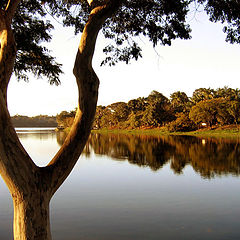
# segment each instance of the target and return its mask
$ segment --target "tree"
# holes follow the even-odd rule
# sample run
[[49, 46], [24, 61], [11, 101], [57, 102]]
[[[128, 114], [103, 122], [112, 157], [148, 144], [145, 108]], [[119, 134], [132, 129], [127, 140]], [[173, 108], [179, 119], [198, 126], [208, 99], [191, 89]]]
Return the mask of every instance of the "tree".
[[117, 120], [117, 122], [122, 122], [127, 120], [129, 113], [129, 109], [127, 104], [123, 102], [116, 102], [118, 103], [114, 103], [109, 106], [113, 112], [114, 115]]
[[186, 93], [179, 91], [175, 92], [170, 95], [170, 98], [171, 104], [174, 110], [174, 112], [178, 113], [179, 112], [183, 112], [186, 108], [186, 107], [190, 100], [189, 99], [187, 95], [186, 94]]
[[93, 127], [95, 129], [99, 129], [103, 127], [101, 123], [101, 119], [104, 115], [105, 111], [104, 112], [105, 108], [104, 106], [97, 106], [96, 111], [94, 122]]
[[218, 123], [221, 125], [230, 124], [232, 123], [232, 118], [228, 111], [228, 106], [229, 100], [222, 98], [216, 98], [218, 99], [214, 99], [213, 102], [215, 105], [217, 112], [216, 118]]
[[[118, 8], [120, 1], [113, 1], [94, 5], [95, 1], [90, 4], [91, 10], [89, 18], [83, 30], [80, 43], [75, 62], [74, 68], [74, 72], [79, 88], [79, 105], [75, 120], [71, 130], [63, 145], [59, 151], [46, 167], [41, 168], [36, 166], [21, 144], [13, 127], [10, 118], [7, 108], [7, 88], [14, 66], [20, 71], [17, 63], [16, 56], [17, 51], [12, 26], [15, 26], [14, 21], [22, 22], [28, 26], [23, 18], [17, 19], [18, 13], [22, 16], [22, 8], [25, 9], [25, 5], [30, 8], [36, 3], [41, 9], [41, 2], [35, 1], [16, 1], [10, 0], [8, 3], [1, 0], [0, 25], [0, 37], [1, 41], [0, 58], [0, 169], [1, 175], [6, 183], [13, 198], [14, 212], [14, 239], [41, 239], [47, 240], [51, 239], [49, 219], [49, 203], [51, 198], [56, 191], [72, 170], [82, 151], [88, 138], [92, 125], [96, 108], [99, 81], [97, 76], [92, 68], [91, 63], [97, 35], [106, 19]], [[29, 51], [41, 62], [41, 54]], [[40, 69], [38, 69], [36, 74], [45, 73], [40, 71], [42, 66], [40, 62]], [[33, 16], [31, 11], [26, 17]], [[39, 34], [43, 34], [47, 31], [42, 30]], [[45, 69], [49, 73], [53, 69]], [[37, 44], [30, 46], [30, 50]], [[21, 58], [22, 64], [26, 61]], [[54, 1], [48, 1], [49, 4]]]
[[192, 96], [191, 99], [194, 104], [196, 104], [201, 101], [211, 99], [214, 97], [214, 90], [209, 88], [208, 89], [204, 88], [199, 88], [194, 91]]
[[127, 123], [126, 121], [126, 126], [127, 126], [132, 129], [135, 129], [141, 127], [141, 125], [142, 113], [139, 114], [137, 113], [132, 112], [129, 116]]
[[240, 102], [235, 100], [231, 101], [230, 100], [227, 104], [227, 110], [230, 115], [234, 120], [234, 124], [235, 122], [236, 126], [240, 118]]
[[76, 111], [66, 112], [68, 111], [62, 111], [61, 113], [56, 116], [57, 124], [58, 122], [58, 127], [65, 127], [63, 128], [71, 127], [74, 121], [75, 115], [76, 115]]
[[172, 115], [170, 109], [170, 103], [167, 97], [166, 97], [162, 94], [156, 91], [152, 91], [148, 97], [147, 98], [147, 105], [146, 109], [143, 114], [142, 123], [146, 126], [156, 127], [161, 125], [165, 122], [173, 120], [172, 119]]
[[158, 107], [161, 107], [161, 103], [164, 104], [167, 99], [164, 95], [155, 90], [153, 90], [146, 99], [146, 105], [145, 109], [143, 113], [142, 120], [142, 125], [144, 125], [146, 127], [157, 127], [158, 125], [158, 118], [157, 120], [158, 114]]
[[196, 124], [203, 123], [207, 123], [210, 127], [215, 124], [220, 124], [222, 125], [231, 123], [232, 119], [230, 114], [229, 113], [228, 108], [229, 104], [228, 100], [227, 100], [223, 98], [213, 98], [215, 99], [211, 99], [198, 102], [195, 106], [192, 107], [189, 114], [190, 119], [196, 123]]
[[[50, 199], [72, 170], [82, 151], [88, 138], [94, 118], [98, 93], [99, 80], [92, 67], [92, 61], [97, 35], [101, 28], [105, 37], [111, 40], [110, 44], [103, 49], [107, 57], [102, 63], [112, 65], [120, 61], [128, 63], [132, 59], [137, 59], [142, 56], [141, 49], [136, 40], [136, 36], [145, 35], [155, 47], [158, 43], [169, 46], [175, 38], [189, 39], [191, 30], [186, 22], [186, 18], [191, 0], [155, 0], [71, 0], [1, 0], [0, 5], [0, 172], [9, 189], [13, 199], [14, 211], [14, 240], [24, 240], [22, 239], [51, 240], [49, 220], [49, 205]], [[73, 125], [70, 132], [60, 150], [45, 168], [36, 166], [21, 144], [12, 125], [7, 107], [7, 87], [13, 71], [14, 71], [18, 78], [26, 79], [30, 71], [37, 77], [46, 76], [50, 82], [58, 84], [61, 67], [54, 59], [46, 47], [40, 43], [51, 40], [50, 30], [54, 27], [46, 20], [47, 12], [59, 18], [65, 26], [75, 26], [75, 33], [82, 32], [80, 43], [77, 53], [73, 70], [79, 90], [79, 105]], [[224, 29], [227, 34], [227, 42], [240, 42], [240, 23], [239, 18], [240, 10], [239, 1], [195, 0], [204, 5], [211, 21], [220, 21], [227, 24]], [[72, 11], [72, 7], [76, 7], [76, 11]]]
[[113, 110], [108, 106], [107, 107], [103, 109], [103, 114], [100, 121], [100, 126], [103, 128], [112, 128], [118, 124], [117, 119], [115, 114]]
[[171, 132], [186, 132], [191, 131], [196, 129], [196, 124], [195, 126], [194, 122], [189, 119], [189, 114], [187, 113], [187, 114], [182, 112], [178, 113], [176, 115], [177, 119], [171, 122], [167, 125], [167, 129]]
[[194, 105], [190, 111], [189, 116], [189, 117], [195, 124], [206, 123], [211, 127], [212, 125], [216, 123], [217, 120], [216, 119], [217, 111], [215, 103], [215, 101], [209, 100], [204, 100], [206, 101], [202, 101], [198, 102], [195, 106]]
[[145, 98], [139, 97], [140, 98], [130, 100], [128, 103], [128, 106], [129, 110], [133, 112], [134, 113], [142, 111], [145, 111], [147, 104], [147, 102]]
[[233, 100], [239, 101], [240, 99], [240, 93], [239, 89], [235, 89], [229, 88], [225, 86], [224, 88], [218, 88], [215, 92], [215, 97], [221, 98], [225, 98], [232, 101]]

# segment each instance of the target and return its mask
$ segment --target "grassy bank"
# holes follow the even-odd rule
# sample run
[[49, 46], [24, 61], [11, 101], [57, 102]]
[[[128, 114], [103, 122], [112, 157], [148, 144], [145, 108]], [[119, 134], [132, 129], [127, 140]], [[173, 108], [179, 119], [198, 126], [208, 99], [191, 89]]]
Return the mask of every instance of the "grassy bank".
[[236, 137], [240, 137], [240, 128], [235, 126], [224, 126], [226, 127], [222, 127], [211, 129], [207, 128], [195, 131], [189, 132], [170, 132], [165, 129], [166, 128], [148, 129], [140, 129], [142, 130], [136, 129], [129, 130], [125, 129], [110, 129], [92, 130], [92, 132], [97, 133], [107, 134], [108, 133], [122, 134], [145, 135], [150, 135], [154, 136], [161, 135], [185, 135], [201, 137]]

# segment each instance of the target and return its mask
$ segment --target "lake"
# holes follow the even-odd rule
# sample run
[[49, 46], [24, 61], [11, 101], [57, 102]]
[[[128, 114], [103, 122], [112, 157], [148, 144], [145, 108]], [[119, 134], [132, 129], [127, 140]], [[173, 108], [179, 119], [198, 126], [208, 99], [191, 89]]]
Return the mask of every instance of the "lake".
[[[51, 201], [51, 226], [53, 240], [157, 240], [161, 239], [166, 240], [199, 240], [234, 240], [240, 239], [240, 177], [240, 139], [223, 139], [186, 137], [180, 136], [161, 136], [157, 137], [108, 134], [110, 135], [92, 134], [84, 151], [72, 173], [56, 193]], [[38, 166], [45, 166], [63, 143], [65, 136], [63, 132], [56, 132], [51, 129], [24, 129], [17, 129], [20, 140]], [[0, 177], [0, 240], [12, 239], [12, 221], [13, 213], [11, 197], [2, 179]]]

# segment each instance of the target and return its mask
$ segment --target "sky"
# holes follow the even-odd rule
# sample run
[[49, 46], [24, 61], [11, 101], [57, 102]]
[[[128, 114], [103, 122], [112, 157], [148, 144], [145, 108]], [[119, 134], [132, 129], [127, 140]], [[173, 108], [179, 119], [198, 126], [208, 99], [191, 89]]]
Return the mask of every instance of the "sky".
[[[102, 51], [105, 42], [103, 37], [99, 34], [93, 61], [93, 66], [100, 80], [98, 105], [106, 105], [120, 101], [127, 102], [132, 99], [140, 97], [147, 97], [154, 89], [168, 97], [175, 91], [184, 91], [190, 98], [195, 89], [200, 88], [216, 88], [227, 86], [233, 88], [240, 88], [240, 46], [230, 44], [225, 42], [225, 35], [222, 31], [223, 25], [209, 22], [207, 16], [203, 13], [199, 13], [193, 17], [189, 17], [189, 22], [192, 29], [192, 40], [175, 40], [171, 46], [158, 46], [154, 49], [147, 39], [141, 38], [139, 41], [143, 48], [143, 58], [130, 64], [121, 63], [114, 67], [110, 67], [106, 66], [100, 67], [100, 64], [104, 57]], [[61, 86], [53, 86], [48, 83], [47, 79], [35, 79], [31, 75], [29, 83], [22, 81], [18, 82], [13, 75], [8, 88], [8, 105], [9, 111], [12, 116], [17, 114], [22, 115], [35, 116], [40, 114], [55, 115], [65, 110], [70, 111], [76, 108], [78, 99], [77, 90], [77, 86], [72, 71], [74, 61], [81, 35], [74, 36], [73, 31], [64, 29], [59, 25], [55, 23], [55, 30], [52, 41], [49, 45], [57, 61], [63, 64], [63, 68], [64, 74], [60, 77], [61, 81]]]

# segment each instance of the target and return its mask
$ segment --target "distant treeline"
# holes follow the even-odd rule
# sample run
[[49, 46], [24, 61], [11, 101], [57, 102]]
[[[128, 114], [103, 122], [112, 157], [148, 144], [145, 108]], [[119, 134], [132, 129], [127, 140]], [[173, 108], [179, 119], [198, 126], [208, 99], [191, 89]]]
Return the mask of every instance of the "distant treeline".
[[[159, 92], [157, 91], [152, 91], [148, 97], [141, 97], [131, 100], [127, 103], [123, 102], [119, 102], [106, 106], [97, 106], [96, 115], [93, 127], [95, 129], [139, 129], [165, 127], [170, 131], [188, 131], [195, 130], [202, 126], [206, 126], [210, 127], [227, 125], [232, 124], [238, 124], [240, 121], [240, 90], [225, 87], [214, 90], [215, 89], [205, 88], [200, 88], [195, 90], [190, 98], [184, 92], [178, 91], [171, 94], [169, 99]], [[70, 127], [73, 122], [75, 111], [69, 112], [64, 111], [57, 116], [58, 125], [65, 127]]]
[[12, 120], [14, 127], [57, 127], [56, 117], [55, 116], [41, 115], [33, 117], [24, 116], [20, 115], [16, 115], [12, 117]]

